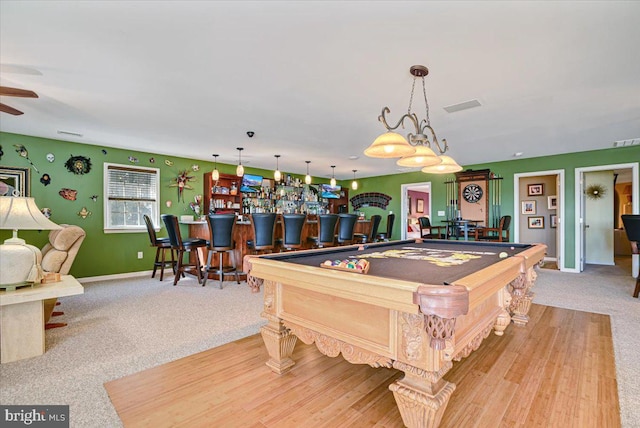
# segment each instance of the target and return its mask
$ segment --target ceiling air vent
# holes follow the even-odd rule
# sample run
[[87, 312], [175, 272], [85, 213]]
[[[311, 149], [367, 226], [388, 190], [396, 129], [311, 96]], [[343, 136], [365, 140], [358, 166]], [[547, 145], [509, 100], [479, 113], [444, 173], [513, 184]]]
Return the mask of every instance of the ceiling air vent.
[[635, 138], [631, 139], [615, 141], [613, 144], [614, 149], [615, 148], [620, 147], [624, 147], [640, 145], [640, 138]]
[[477, 99], [473, 99], [475, 100], [472, 100], [444, 107], [444, 110], [448, 112], [448, 113], [452, 113], [481, 106], [480, 102]]

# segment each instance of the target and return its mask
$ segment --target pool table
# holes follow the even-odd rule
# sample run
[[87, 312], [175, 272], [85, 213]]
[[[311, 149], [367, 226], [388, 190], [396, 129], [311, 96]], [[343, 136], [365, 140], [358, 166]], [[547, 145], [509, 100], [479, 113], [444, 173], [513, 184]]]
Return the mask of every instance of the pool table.
[[[526, 326], [532, 295], [530, 291], [536, 277], [534, 268], [544, 257], [547, 246], [539, 244], [491, 243], [417, 239], [246, 257], [245, 262], [249, 284], [256, 290], [264, 284], [264, 308], [262, 315], [269, 322], [260, 330], [270, 358], [266, 365], [275, 373], [284, 374], [295, 364], [291, 357], [297, 338], [308, 344], [314, 343], [323, 354], [334, 357], [340, 354], [350, 363], [393, 368], [404, 371], [404, 376], [390, 385], [405, 425], [409, 427], [437, 427], [456, 386], [442, 378], [452, 365], [476, 350], [493, 329], [499, 337], [511, 322]], [[328, 260], [356, 260], [365, 259], [370, 263], [368, 272], [337, 270], [320, 266]]]

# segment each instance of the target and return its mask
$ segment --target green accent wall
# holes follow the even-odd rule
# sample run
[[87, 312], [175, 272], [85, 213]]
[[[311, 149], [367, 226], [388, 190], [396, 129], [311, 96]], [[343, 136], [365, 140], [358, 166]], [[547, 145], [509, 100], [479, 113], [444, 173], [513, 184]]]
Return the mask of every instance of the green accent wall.
[[[468, 165], [463, 169], [488, 169], [503, 178], [501, 211], [502, 215], [513, 215], [514, 199], [514, 175], [531, 172], [553, 170], [565, 170], [565, 176], [565, 250], [564, 259], [566, 268], [575, 268], [575, 186], [575, 169], [593, 166], [640, 162], [640, 147], [636, 146], [625, 147], [573, 153], [508, 161]], [[416, 172], [358, 179], [359, 187], [357, 191], [350, 190], [349, 197], [366, 192], [381, 192], [393, 197], [386, 210], [369, 207], [361, 208], [367, 217], [380, 213], [383, 217], [380, 227], [381, 231], [386, 229], [386, 215], [390, 211], [396, 212], [393, 235], [397, 240], [401, 235], [400, 227], [401, 201], [401, 185], [407, 183], [432, 182], [432, 213], [446, 209], [445, 182], [455, 179], [454, 174], [436, 175]], [[341, 186], [350, 186], [350, 181], [342, 181]], [[513, 222], [510, 230], [513, 234]]]
[[[203, 194], [203, 173], [212, 171], [214, 166], [213, 157], [211, 162], [128, 150], [6, 133], [0, 133], [0, 144], [4, 153], [0, 161], [1, 166], [30, 168], [30, 196], [34, 197], [39, 208], [49, 207], [52, 212], [51, 221], [60, 224], [76, 224], [88, 233], [69, 273], [79, 278], [151, 270], [156, 250], [151, 247], [147, 232], [129, 233], [104, 233], [103, 196], [103, 166], [104, 162], [135, 166], [160, 168], [160, 212], [177, 215], [193, 214], [189, 206], [196, 194]], [[89, 174], [77, 175], [66, 170], [65, 163], [72, 155], [88, 157], [91, 161], [92, 166]], [[184, 169], [197, 179], [188, 183], [193, 188], [184, 190], [184, 201], [179, 201], [177, 187], [168, 187]], [[48, 231], [26, 231], [17, 234], [28, 243], [41, 248], [48, 242]], [[57, 193], [63, 188], [78, 190], [76, 201], [70, 201], [63, 198]], [[220, 173], [235, 174], [236, 165], [217, 163]], [[245, 172], [271, 177], [274, 171], [245, 167]], [[18, 154], [14, 145], [22, 145], [27, 149], [29, 158], [39, 172], [32, 167], [27, 159]], [[51, 182], [47, 187], [39, 181], [44, 173], [51, 175]], [[12, 231], [0, 230], [0, 243], [11, 236]], [[91, 215], [83, 219], [77, 214], [85, 206]], [[53, 153], [56, 160], [50, 164], [46, 158], [47, 153]], [[167, 236], [163, 225], [155, 225], [163, 227], [158, 236]], [[181, 231], [185, 237], [188, 231], [186, 226], [182, 226]], [[136, 258], [138, 251], [143, 251], [143, 259]], [[137, 163], [131, 163], [129, 156], [139, 159]], [[304, 176], [292, 174], [292, 177], [304, 180]], [[172, 200], [172, 206], [168, 209], [164, 203]], [[199, 166], [199, 170], [194, 172], [191, 167], [195, 164]], [[91, 200], [91, 195], [98, 195], [96, 203]], [[173, 162], [172, 166], [165, 165], [165, 159]], [[154, 163], [149, 162], [151, 158], [155, 159]]]
[[[203, 193], [203, 173], [213, 170], [213, 162], [128, 150], [6, 133], [0, 133], [0, 143], [4, 154], [0, 160], [2, 166], [29, 168], [31, 172], [31, 193], [40, 208], [49, 207], [52, 211], [52, 221], [57, 223], [76, 224], [86, 230], [87, 236], [70, 273], [80, 278], [150, 270], [156, 250], [150, 247], [147, 233], [103, 233], [103, 162], [160, 168], [161, 181], [160, 212], [178, 215], [191, 214], [188, 205], [195, 195]], [[566, 242], [564, 259], [567, 267], [572, 269], [575, 258], [574, 208], [574, 169], [580, 167], [637, 162], [640, 158], [640, 147], [629, 147], [472, 165], [466, 165], [465, 169], [489, 169], [504, 178], [502, 188], [502, 214], [513, 214], [513, 175], [521, 173], [561, 169], [565, 169], [565, 222]], [[361, 209], [369, 217], [374, 214], [383, 214], [382, 231], [386, 226], [386, 215], [390, 210], [397, 214], [394, 230], [394, 237], [400, 237], [401, 185], [407, 183], [432, 182], [432, 213], [446, 208], [445, 182], [452, 179], [453, 175], [429, 175], [419, 172], [408, 173], [358, 179], [359, 189], [354, 192], [350, 187], [351, 179], [338, 183], [349, 190], [349, 197], [365, 192], [378, 192], [390, 195], [392, 199], [386, 210], [369, 207]], [[93, 167], [88, 174], [78, 175], [68, 172], [64, 164], [71, 155], [89, 157]], [[183, 202], [178, 200], [177, 188], [169, 186], [178, 174], [185, 169], [197, 178], [188, 184], [194, 188], [185, 190]], [[18, 235], [29, 243], [41, 248], [47, 241], [48, 231], [20, 231]], [[58, 193], [62, 187], [78, 190], [77, 200], [73, 201], [64, 200]], [[28, 151], [29, 157], [39, 172], [16, 152], [14, 145], [23, 145]], [[235, 165], [217, 163], [220, 173], [235, 174]], [[271, 177], [274, 171], [246, 167], [246, 172]], [[51, 175], [51, 184], [46, 186], [39, 182], [43, 173]], [[76, 214], [84, 207], [93, 213], [84, 219]], [[11, 231], [1, 230], [0, 241], [10, 237]], [[49, 163], [46, 159], [47, 152], [55, 154], [55, 162]], [[143, 251], [144, 259], [137, 259], [138, 251]], [[130, 156], [139, 159], [137, 164], [129, 161]], [[314, 177], [314, 183], [329, 180]], [[165, 206], [167, 200], [173, 201], [170, 209]], [[199, 171], [193, 172], [191, 166], [199, 165]], [[97, 203], [91, 200], [91, 195], [98, 195]], [[165, 159], [174, 162], [172, 166], [165, 165]], [[303, 179], [304, 175], [291, 175]], [[158, 235], [165, 236], [164, 229]], [[155, 163], [149, 162], [153, 156]]]

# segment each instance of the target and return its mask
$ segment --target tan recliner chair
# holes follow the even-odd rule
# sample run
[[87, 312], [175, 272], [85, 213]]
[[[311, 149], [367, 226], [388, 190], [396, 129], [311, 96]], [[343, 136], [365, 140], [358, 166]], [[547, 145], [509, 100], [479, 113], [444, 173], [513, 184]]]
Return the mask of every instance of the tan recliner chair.
[[[42, 260], [41, 265], [45, 273], [50, 272], [59, 273], [62, 275], [68, 275], [74, 260], [86, 235], [85, 231], [78, 226], [73, 225], [61, 224], [62, 229], [56, 230], [52, 230], [49, 234], [49, 242], [42, 249]], [[56, 304], [57, 299], [48, 299], [44, 301], [44, 315], [46, 328], [50, 328], [67, 325], [64, 323], [48, 324]]]

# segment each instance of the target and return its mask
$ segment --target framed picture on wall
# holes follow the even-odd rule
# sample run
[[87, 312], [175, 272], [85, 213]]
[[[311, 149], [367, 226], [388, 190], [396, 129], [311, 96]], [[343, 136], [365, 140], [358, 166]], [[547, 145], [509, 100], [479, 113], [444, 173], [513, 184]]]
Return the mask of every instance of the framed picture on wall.
[[419, 213], [424, 213], [424, 199], [416, 199], [416, 212]]
[[543, 188], [544, 188], [543, 184], [532, 184], [528, 185], [528, 196], [539, 196], [543, 195]]
[[555, 214], [550, 214], [550, 228], [557, 228], [557, 215]]
[[9, 167], [2, 166], [0, 169], [0, 196], [14, 196], [14, 192], [18, 192], [19, 196], [28, 197], [30, 196], [30, 172], [29, 168]]
[[528, 228], [531, 229], [544, 229], [544, 217], [542, 216], [531, 216], [533, 217], [528, 217]]
[[552, 210], [553, 209], [557, 209], [557, 196], [553, 195], [555, 196], [549, 196], [548, 199], [548, 209]]
[[536, 201], [534, 200], [526, 200], [521, 202], [521, 214], [525, 215], [532, 214], [536, 214]]

